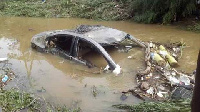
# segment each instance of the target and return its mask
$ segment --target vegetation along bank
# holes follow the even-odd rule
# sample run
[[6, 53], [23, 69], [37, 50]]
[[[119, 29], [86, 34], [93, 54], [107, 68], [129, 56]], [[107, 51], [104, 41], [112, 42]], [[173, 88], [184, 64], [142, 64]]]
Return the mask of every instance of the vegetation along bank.
[[168, 0], [47, 0], [43, 3], [42, 0], [4, 0], [0, 2], [0, 14], [3, 15], [14, 16], [37, 17], [78, 17], [90, 19], [105, 20], [121, 20], [132, 19], [138, 22], [147, 23], [172, 23], [170, 22], [181, 20], [181, 19], [200, 15], [198, 10], [200, 4], [197, 3], [196, 0], [172, 0], [174, 1]]
[[11, 16], [34, 17], [44, 17], [48, 18], [53, 17], [59, 18], [72, 17], [84, 18], [88, 19], [101, 20], [132, 20], [140, 23], [144, 23], [148, 24], [157, 23], [167, 24], [185, 20], [177, 25], [186, 30], [200, 32], [200, 21], [199, 23], [200, 15], [200, 1], [192, 0], [172, 0], [174, 1], [168, 0], [42, 0], [0, 0], [0, 16]]

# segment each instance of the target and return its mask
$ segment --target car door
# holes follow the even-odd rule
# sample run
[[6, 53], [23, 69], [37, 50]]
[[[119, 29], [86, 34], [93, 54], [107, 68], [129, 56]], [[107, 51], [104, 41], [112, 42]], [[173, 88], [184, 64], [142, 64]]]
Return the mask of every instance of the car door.
[[89, 61], [82, 59], [82, 55], [84, 55], [86, 53], [90, 52], [90, 50], [93, 50], [97, 52], [95, 53], [98, 53], [104, 57], [105, 61], [107, 61], [108, 64], [111, 70], [114, 70], [116, 68], [116, 64], [115, 63], [111, 57], [100, 44], [93, 40], [89, 38], [80, 37], [76, 37], [76, 40], [74, 45], [75, 45], [74, 47], [75, 55], [72, 55], [77, 59], [89, 67], [93, 67], [94, 66], [93, 63], [92, 63]]

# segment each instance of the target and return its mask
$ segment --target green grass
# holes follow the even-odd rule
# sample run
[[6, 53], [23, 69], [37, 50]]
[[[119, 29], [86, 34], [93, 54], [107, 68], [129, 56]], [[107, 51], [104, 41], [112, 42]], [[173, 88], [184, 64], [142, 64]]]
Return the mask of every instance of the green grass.
[[191, 110], [190, 104], [191, 100], [189, 99], [181, 99], [183, 100], [174, 101], [170, 100], [172, 101], [158, 102], [147, 102], [141, 103], [138, 105], [127, 105], [125, 104], [113, 105], [113, 107], [129, 111], [134, 112], [190, 112]]
[[6, 90], [1, 90], [0, 93], [0, 105], [3, 110], [7, 112], [12, 111], [23, 110], [21, 109], [27, 108], [33, 111], [39, 106], [36, 102], [36, 98], [35, 100], [30, 94], [20, 92], [16, 90], [4, 91]]
[[78, 112], [80, 111], [79, 107], [78, 109], [70, 109], [65, 106], [54, 106], [48, 103], [43, 99], [39, 99], [41, 98], [35, 96], [32, 94], [27, 93], [20, 91], [16, 89], [12, 89], [10, 90], [0, 90], [0, 109], [1, 107], [4, 112], [13, 112], [23, 110], [28, 110], [30, 112], [40, 111], [53, 112]]
[[187, 26], [187, 30], [192, 31], [199, 33], [200, 33], [200, 23], [195, 23]]
[[128, 10], [123, 7], [124, 4], [121, 4], [112, 0], [48, 0], [44, 3], [41, 2], [41, 0], [33, 1], [18, 0], [14, 0], [12, 1], [8, 1], [0, 2], [0, 15], [7, 16], [13, 16], [34, 17], [77, 17], [90, 19], [103, 20], [123, 20], [129, 18]]

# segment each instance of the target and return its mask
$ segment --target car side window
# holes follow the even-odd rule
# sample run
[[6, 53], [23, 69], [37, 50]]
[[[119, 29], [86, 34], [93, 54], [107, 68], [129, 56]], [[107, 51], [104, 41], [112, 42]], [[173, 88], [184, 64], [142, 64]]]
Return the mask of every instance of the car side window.
[[61, 35], [55, 35], [50, 38], [48, 43], [49, 45], [49, 47], [58, 49], [63, 51], [69, 55], [71, 55], [73, 45], [75, 38], [74, 36], [70, 35], [65, 35], [59, 34]]

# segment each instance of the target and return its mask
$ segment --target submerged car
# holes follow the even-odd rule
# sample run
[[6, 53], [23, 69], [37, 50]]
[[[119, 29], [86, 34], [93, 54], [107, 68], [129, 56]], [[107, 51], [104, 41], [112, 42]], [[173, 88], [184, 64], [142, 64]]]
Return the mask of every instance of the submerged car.
[[77, 62], [89, 66], [87, 67], [91, 67], [95, 66], [94, 64], [90, 62], [83, 59], [82, 56], [84, 54], [91, 51], [91, 50], [95, 51], [99, 53], [104, 57], [108, 64], [107, 69], [111, 70], [115, 73], [117, 74], [119, 73], [121, 68], [120, 68], [106, 51], [103, 47], [111, 46], [115, 46], [125, 39], [130, 39], [133, 37], [128, 34], [122, 31], [115, 29], [99, 25], [81, 25], [75, 29], [71, 30], [61, 30], [49, 31], [43, 32], [34, 36], [33, 37], [31, 41], [31, 46], [38, 51], [42, 52], [53, 53], [51, 54], [56, 54], [70, 60], [76, 61]]

